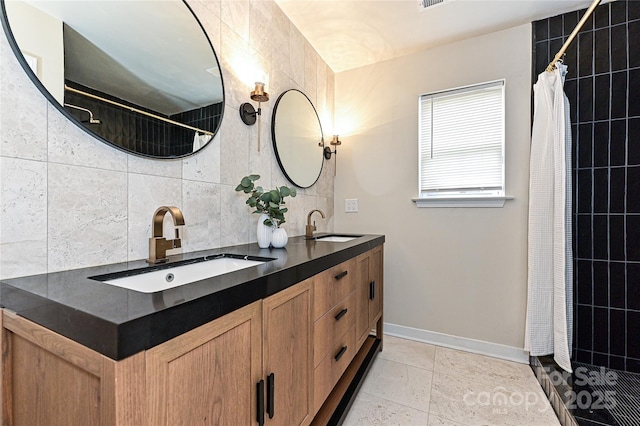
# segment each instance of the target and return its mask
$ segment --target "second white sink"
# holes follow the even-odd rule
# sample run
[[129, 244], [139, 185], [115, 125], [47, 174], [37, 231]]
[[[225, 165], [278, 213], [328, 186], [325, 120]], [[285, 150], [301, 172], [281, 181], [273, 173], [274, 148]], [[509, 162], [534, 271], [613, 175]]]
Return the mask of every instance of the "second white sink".
[[334, 242], [346, 242], [351, 241], [359, 237], [357, 236], [351, 236], [331, 235], [326, 235], [328, 236], [318, 237], [316, 239], [317, 241]]
[[110, 279], [101, 279], [103, 277], [89, 277], [91, 278], [112, 285], [144, 293], [151, 293], [166, 290], [201, 280], [260, 265], [271, 259], [265, 260], [255, 260], [239, 257], [218, 257], [210, 259], [205, 259], [196, 263], [175, 266], [127, 276]]

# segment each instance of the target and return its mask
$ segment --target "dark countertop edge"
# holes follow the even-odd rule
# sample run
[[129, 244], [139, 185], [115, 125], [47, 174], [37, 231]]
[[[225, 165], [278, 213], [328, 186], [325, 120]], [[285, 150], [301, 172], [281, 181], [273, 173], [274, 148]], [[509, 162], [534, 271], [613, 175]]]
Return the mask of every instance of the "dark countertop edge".
[[[305, 261], [296, 265], [289, 266], [238, 284], [119, 324], [22, 289], [2, 280], [3, 303], [6, 299], [5, 295], [9, 294], [13, 303], [8, 306], [1, 302], [0, 306], [100, 353], [114, 360], [120, 360], [158, 345], [256, 301], [261, 300], [330, 268], [383, 244], [385, 240], [384, 235], [364, 235], [362, 240], [349, 243], [332, 244], [334, 251], [314, 259]], [[222, 247], [214, 251], [221, 252], [228, 248]], [[192, 257], [193, 253], [186, 253], [183, 257]]]

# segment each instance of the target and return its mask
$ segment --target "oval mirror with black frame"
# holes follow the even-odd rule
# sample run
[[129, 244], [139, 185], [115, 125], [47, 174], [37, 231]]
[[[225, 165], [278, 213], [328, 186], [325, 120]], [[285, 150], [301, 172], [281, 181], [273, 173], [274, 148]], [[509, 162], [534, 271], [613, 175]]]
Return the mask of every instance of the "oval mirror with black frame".
[[224, 113], [224, 91], [220, 67], [214, 50], [202, 26], [187, 4], [182, 0], [148, 1], [42, 0], [1, 0], [2, 23], [9, 42], [26, 72], [43, 93], [67, 118], [102, 141], [127, 152], [151, 158], [178, 158], [193, 154], [210, 142], [218, 131]]
[[279, 166], [289, 181], [298, 187], [305, 188], [312, 186], [318, 179], [322, 170], [324, 159], [323, 153], [324, 143], [321, 124], [315, 108], [307, 96], [297, 89], [284, 91], [276, 101], [272, 118], [272, 138], [274, 149]]

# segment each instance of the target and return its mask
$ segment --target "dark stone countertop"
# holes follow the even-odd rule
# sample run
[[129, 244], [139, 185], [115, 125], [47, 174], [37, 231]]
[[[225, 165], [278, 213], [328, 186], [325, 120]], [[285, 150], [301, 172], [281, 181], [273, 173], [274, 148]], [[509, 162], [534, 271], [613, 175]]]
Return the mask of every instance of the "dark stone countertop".
[[120, 360], [164, 342], [253, 302], [269, 296], [384, 243], [384, 235], [365, 235], [348, 242], [338, 243], [308, 240], [301, 236], [291, 237], [285, 249], [259, 249], [256, 243], [226, 247], [171, 256], [168, 265], [187, 260], [224, 253], [274, 258], [264, 264], [154, 293], [143, 293], [118, 287], [88, 278], [93, 276], [150, 267], [144, 260], [10, 279], [0, 281], [0, 306], [92, 349], [114, 360]]

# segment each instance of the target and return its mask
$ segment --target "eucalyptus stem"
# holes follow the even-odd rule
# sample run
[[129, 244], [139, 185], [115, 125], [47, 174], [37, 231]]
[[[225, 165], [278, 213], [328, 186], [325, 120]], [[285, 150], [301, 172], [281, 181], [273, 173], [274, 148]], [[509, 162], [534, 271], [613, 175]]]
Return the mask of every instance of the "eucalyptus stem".
[[240, 184], [234, 189], [239, 192], [241, 191], [250, 196], [245, 203], [251, 208], [256, 209], [251, 213], [266, 214], [269, 216], [264, 222], [265, 225], [279, 227], [286, 222], [285, 215], [288, 209], [284, 200], [287, 196], [296, 197], [296, 189], [285, 186], [276, 187], [275, 189], [266, 191], [260, 186], [255, 186], [255, 182], [260, 178], [260, 175], [250, 175], [242, 178]]

